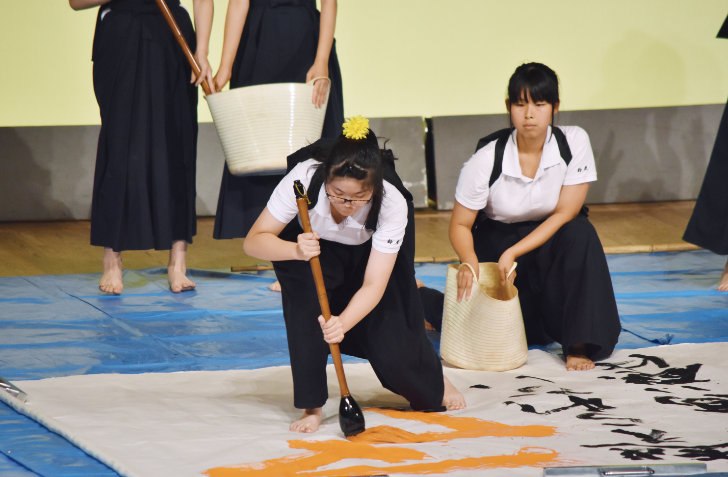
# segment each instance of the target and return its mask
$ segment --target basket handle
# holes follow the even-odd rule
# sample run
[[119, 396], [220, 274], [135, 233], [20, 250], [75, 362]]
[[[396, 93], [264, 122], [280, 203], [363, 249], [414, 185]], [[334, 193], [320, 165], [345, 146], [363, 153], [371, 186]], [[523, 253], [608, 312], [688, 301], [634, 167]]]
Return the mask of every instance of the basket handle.
[[473, 276], [474, 277], [476, 277], [476, 273], [474, 269], [469, 263], [465, 262], [461, 263], [460, 267], [458, 267], [458, 272], [462, 266], [466, 266], [470, 269]]
[[[462, 263], [461, 263], [460, 267], [458, 267], [458, 271], [462, 266], [467, 266], [471, 271], [474, 278], [476, 275], [474, 268], [468, 263], [466, 262]], [[513, 273], [517, 266], [517, 262], [514, 262], [506, 277], [506, 279], [508, 279], [512, 273]]]
[[508, 279], [512, 273], [513, 273], [517, 266], [517, 262], [514, 262], [511, 268], [507, 274], [506, 279]]
[[329, 90], [331, 87], [331, 82], [330, 78], [326, 77], [315, 77], [305, 84], [314, 85], [317, 80], [319, 80], [323, 79], [329, 82]]

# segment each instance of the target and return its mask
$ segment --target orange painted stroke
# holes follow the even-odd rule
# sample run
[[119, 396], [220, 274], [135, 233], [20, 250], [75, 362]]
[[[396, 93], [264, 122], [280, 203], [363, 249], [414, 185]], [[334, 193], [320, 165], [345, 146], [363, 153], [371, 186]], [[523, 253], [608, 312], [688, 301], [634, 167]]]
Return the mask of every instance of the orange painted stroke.
[[[548, 426], [512, 426], [470, 417], [457, 417], [445, 414], [404, 411], [372, 408], [366, 410], [380, 413], [393, 418], [414, 420], [425, 423], [440, 425], [454, 430], [450, 432], [431, 432], [416, 434], [389, 426], [377, 426], [349, 439], [321, 441], [299, 440], [288, 441], [290, 449], [305, 449], [310, 452], [240, 466], [212, 468], [204, 473], [210, 477], [238, 477], [242, 476], [273, 477], [301, 473], [307, 477], [326, 477], [366, 475], [379, 475], [389, 473], [432, 474], [453, 472], [459, 470], [477, 470], [493, 468], [552, 465], [559, 462], [559, 454], [549, 449], [533, 447], [524, 447], [514, 454], [466, 458], [455, 460], [437, 461], [426, 453], [400, 446], [394, 447], [375, 445], [383, 442], [394, 443], [417, 443], [481, 437], [544, 437], [554, 435], [556, 428]], [[392, 464], [405, 464], [380, 467], [360, 465], [337, 469], [318, 470], [346, 459], [360, 459], [377, 460]], [[431, 460], [432, 461], [406, 464], [404, 462]]]
[[[542, 467], [559, 463], [558, 453], [549, 449], [526, 447], [511, 455], [488, 456], [410, 464], [378, 467], [366, 465], [359, 465], [336, 469], [317, 470], [324, 466], [329, 465], [349, 457], [348, 455], [340, 456], [324, 450], [317, 452], [270, 460], [254, 464], [247, 464], [237, 467], [221, 467], [208, 470], [204, 473], [211, 477], [269, 477], [290, 476], [299, 473], [308, 477], [344, 477], [401, 473], [426, 475], [447, 473], [462, 470], [481, 470], [493, 468], [513, 468], [527, 466], [535, 466]], [[410, 449], [390, 448], [394, 453], [395, 459], [400, 460], [399, 452]], [[330, 441], [306, 441], [325, 447]]]
[[464, 438], [491, 437], [547, 437], [553, 435], [556, 431], [555, 427], [535, 425], [525, 426], [513, 426], [471, 417], [457, 417], [441, 413], [427, 413], [389, 409], [368, 408], [367, 411], [375, 412], [393, 418], [415, 420], [429, 424], [435, 424], [455, 430], [450, 432], [431, 432], [416, 434], [397, 428], [389, 426], [377, 426], [366, 430], [362, 433], [348, 438], [352, 442], [373, 444], [396, 443], [417, 443], [441, 441]]

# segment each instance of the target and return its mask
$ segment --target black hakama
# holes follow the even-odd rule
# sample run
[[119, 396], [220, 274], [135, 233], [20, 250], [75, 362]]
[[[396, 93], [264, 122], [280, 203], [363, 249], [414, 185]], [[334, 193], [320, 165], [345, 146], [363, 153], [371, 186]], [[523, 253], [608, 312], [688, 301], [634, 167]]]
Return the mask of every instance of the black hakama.
[[[517, 274], [514, 284], [518, 290], [528, 345], [544, 345], [556, 341], [561, 344], [565, 354], [574, 345], [585, 344], [587, 356], [593, 360], [604, 359], [611, 354], [617, 342], [621, 329], [613, 288], [605, 255], [597, 233], [587, 217], [587, 209], [583, 208], [577, 217], [564, 225], [542, 246], [518, 258]], [[497, 262], [503, 253], [537, 228], [543, 221], [533, 221], [508, 224], [485, 218], [473, 228], [474, 248], [480, 262]]]
[[[414, 410], [444, 410], [441, 405], [444, 389], [442, 365], [436, 351], [426, 336], [423, 311], [418, 294], [414, 274], [414, 227], [408, 226], [391, 275], [382, 299], [373, 310], [347, 333], [340, 345], [342, 353], [368, 360], [383, 386], [387, 389], [406, 398]], [[321, 312], [314, 280], [309, 262], [294, 260], [273, 262], [276, 274], [282, 285], [282, 298], [294, 386], [294, 406], [301, 409], [322, 407], [328, 398], [326, 368], [329, 346], [324, 340], [318, 318]], [[361, 286], [372, 245], [371, 239], [360, 245], [353, 246], [320, 239], [321, 252], [320, 259], [332, 315], [338, 316]], [[295, 218], [278, 237], [294, 242], [302, 230]], [[414, 208], [412, 202], [408, 200], [408, 224], [414, 224]]]
[[684, 235], [683, 240], [709, 250], [719, 255], [728, 255], [728, 112], [728, 104], [722, 117], [702, 186], [697, 199], [696, 204]]
[[[183, 240], [191, 243], [196, 231], [195, 185], [197, 130], [197, 88], [190, 84], [191, 69], [171, 31], [153, 0], [114, 0], [99, 10], [93, 48], [93, 80], [102, 122], [98, 145], [91, 213], [91, 244], [111, 248], [115, 251], [156, 249], [170, 250], [174, 241]], [[189, 14], [176, 0], [167, 2], [191, 49], [195, 50], [196, 40]]]
[[[320, 14], [316, 9], [316, 0], [250, 0], [250, 6], [233, 66], [230, 87], [235, 88], [253, 85], [292, 82], [305, 82], [307, 73], [313, 64], [316, 56], [320, 26]], [[269, 197], [284, 175], [233, 176], [225, 164], [218, 202], [213, 237], [217, 239], [244, 238], [265, 207]], [[333, 44], [328, 64], [331, 87], [322, 133], [323, 138], [339, 137], [344, 120], [342, 82], [336, 51]]]

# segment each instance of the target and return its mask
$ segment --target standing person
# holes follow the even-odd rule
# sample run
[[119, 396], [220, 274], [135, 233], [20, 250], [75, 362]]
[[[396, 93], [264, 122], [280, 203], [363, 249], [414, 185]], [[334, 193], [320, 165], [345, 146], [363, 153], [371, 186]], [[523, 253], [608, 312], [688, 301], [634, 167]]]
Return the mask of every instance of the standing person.
[[[723, 255], [728, 255], [728, 192], [726, 188], [728, 181], [728, 103], [720, 123], [712, 152], [701, 189], [697, 198], [696, 204], [684, 235], [683, 240], [709, 250], [716, 254]], [[717, 289], [721, 291], [728, 291], [728, 260], [721, 275], [721, 279]], [[718, 34], [718, 38], [728, 38], [728, 20], [727, 18]]]
[[[295, 432], [314, 432], [320, 427], [322, 407], [328, 398], [326, 371], [329, 343], [340, 343], [342, 353], [367, 359], [384, 387], [405, 397], [416, 410], [462, 409], [466, 406], [463, 397], [444, 376], [440, 359], [425, 333], [424, 317], [414, 277], [414, 208], [411, 195], [403, 186], [394, 169], [391, 151], [380, 152], [376, 136], [368, 128], [368, 121], [359, 117], [346, 122], [344, 132], [323, 155], [312, 150], [310, 158], [299, 163], [281, 181], [244, 242], [245, 252], [251, 256], [272, 261], [282, 286], [282, 298], [294, 386], [294, 406], [303, 410], [303, 416], [289, 427]], [[315, 284], [308, 260], [319, 255], [332, 316], [328, 323], [322, 318]], [[300, 181], [308, 192], [312, 233], [304, 233], [297, 218], [298, 210], [293, 189], [294, 181]]]
[[99, 287], [102, 292], [120, 294], [123, 288], [121, 252], [127, 250], [170, 250], [167, 279], [173, 293], [194, 289], [195, 285], [186, 275], [186, 250], [196, 232], [196, 209], [197, 86], [206, 78], [213, 84], [207, 55], [213, 12], [213, 0], [194, 0], [196, 34], [186, 10], [175, 0], [166, 1], [202, 70], [200, 77], [196, 78], [154, 0], [68, 0], [74, 11], [99, 6], [92, 54], [94, 89], [100, 110], [101, 122], [94, 181], [91, 220], [91, 244], [104, 247], [103, 272]]
[[[215, 77], [218, 91], [229, 81], [232, 88], [271, 83], [306, 82], [319, 77], [330, 77], [331, 89], [322, 132], [323, 138], [336, 138], [344, 121], [341, 76], [335, 49], [334, 38], [337, 4], [336, 0], [321, 0], [321, 13], [316, 10], [316, 0], [230, 0], [227, 12], [223, 48], [220, 67]], [[225, 164], [218, 201], [213, 238], [228, 239], [245, 237], [265, 206], [267, 200], [283, 175], [233, 176]], [[312, 101], [319, 108], [323, 103], [329, 81], [316, 81]]]
[[[583, 206], [590, 182], [597, 179], [593, 154], [586, 131], [574, 126], [553, 127], [553, 119], [560, 105], [558, 79], [554, 71], [541, 63], [528, 63], [518, 67], [510, 79], [506, 104], [512, 126], [480, 140], [478, 150], [462, 168], [455, 194], [455, 203], [449, 230], [450, 240], [461, 261], [470, 264], [478, 272], [478, 262], [497, 262], [503, 283], [515, 260], [519, 263], [515, 284], [518, 289], [528, 343], [532, 345], [558, 341], [563, 346], [567, 370], [586, 370], [594, 368], [593, 360], [607, 358], [614, 349], [621, 329], [614, 294], [603, 248]], [[457, 274], [458, 300], [469, 297], [474, 277], [468, 267], [462, 266]]]

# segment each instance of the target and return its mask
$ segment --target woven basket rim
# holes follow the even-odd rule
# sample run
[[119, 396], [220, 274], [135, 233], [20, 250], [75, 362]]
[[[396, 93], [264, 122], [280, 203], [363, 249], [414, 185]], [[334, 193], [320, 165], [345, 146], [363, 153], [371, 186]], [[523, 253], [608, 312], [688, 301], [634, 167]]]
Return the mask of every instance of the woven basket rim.
[[[511, 298], [507, 300], [503, 300], [492, 296], [485, 292], [485, 288], [479, 283], [479, 287], [480, 286], [484, 296], [494, 301], [503, 302], [507, 303], [519, 298], [518, 289], [514, 285], [507, 281], [507, 287], [515, 289], [515, 295]], [[451, 267], [455, 269], [459, 268], [460, 264], [448, 264], [447, 267], [449, 268]], [[493, 262], [482, 262], [478, 265], [483, 265], [487, 263], [495, 263]]]

